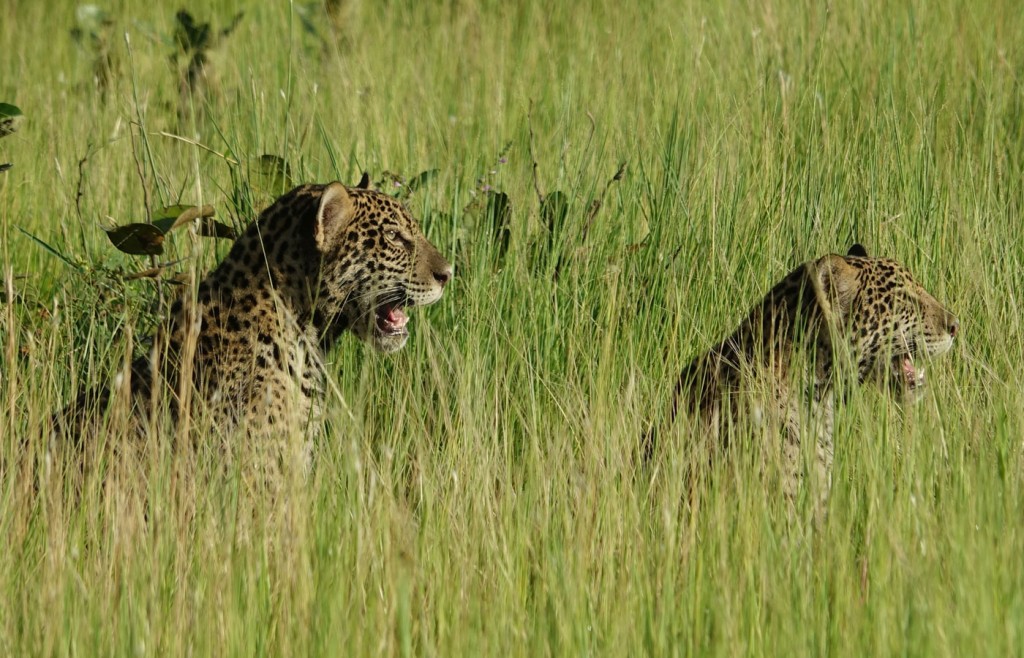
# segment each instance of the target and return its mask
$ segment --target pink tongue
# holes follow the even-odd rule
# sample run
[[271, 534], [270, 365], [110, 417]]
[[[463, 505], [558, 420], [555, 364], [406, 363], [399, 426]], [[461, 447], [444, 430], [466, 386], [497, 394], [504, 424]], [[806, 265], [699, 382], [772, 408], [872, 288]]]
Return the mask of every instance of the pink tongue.
[[387, 321], [392, 326], [400, 328], [405, 326], [408, 322], [408, 318], [400, 308], [393, 308], [388, 312]]
[[902, 365], [907, 384], [910, 389], [915, 389], [924, 384], [924, 370], [919, 371], [914, 365], [912, 360], [907, 356], [903, 361]]

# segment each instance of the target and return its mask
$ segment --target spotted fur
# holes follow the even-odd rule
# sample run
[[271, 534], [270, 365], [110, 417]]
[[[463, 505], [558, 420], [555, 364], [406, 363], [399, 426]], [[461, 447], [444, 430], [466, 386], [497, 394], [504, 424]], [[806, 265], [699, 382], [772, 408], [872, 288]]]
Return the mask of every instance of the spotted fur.
[[[834, 383], [841, 377], [887, 385], [902, 395], [917, 396], [924, 384], [924, 370], [915, 360], [942, 354], [951, 348], [959, 327], [958, 320], [914, 280], [906, 268], [891, 259], [869, 257], [862, 246], [854, 245], [846, 257], [833, 254], [800, 265], [776, 285], [729, 337], [685, 366], [675, 386], [669, 418], [671, 424], [681, 412], [697, 422], [712, 449], [724, 447], [738, 431], [762, 431], [766, 437], [782, 434], [781, 459], [784, 494], [792, 501], [801, 480], [801, 443], [806, 437], [815, 439], [816, 472], [827, 494], [833, 456]], [[648, 436], [648, 451], [652, 446], [653, 434]]]
[[[452, 275], [452, 267], [425, 237], [416, 221], [398, 201], [377, 191], [333, 184], [300, 186], [280, 197], [240, 236], [222, 263], [199, 284], [194, 296], [187, 293], [172, 305], [169, 318], [158, 332], [151, 352], [132, 363], [129, 382], [119, 381], [114, 390], [128, 390], [139, 429], [150, 427], [162, 396], [167, 394], [173, 417], [178, 418], [185, 402], [226, 433], [243, 426], [250, 430], [299, 427], [317, 415], [325, 384], [324, 353], [347, 330], [385, 353], [401, 349], [408, 338], [403, 308], [437, 302]], [[65, 429], [79, 427], [83, 417], [104, 408], [112, 396], [107, 389], [82, 396], [63, 417]]]

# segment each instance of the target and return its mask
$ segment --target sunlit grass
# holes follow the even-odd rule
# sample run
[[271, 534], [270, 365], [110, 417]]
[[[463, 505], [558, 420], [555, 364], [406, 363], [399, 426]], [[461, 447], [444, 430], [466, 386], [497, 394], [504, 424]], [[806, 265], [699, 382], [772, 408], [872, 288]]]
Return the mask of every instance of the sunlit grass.
[[[181, 112], [178, 82], [168, 64], [176, 5], [109, 4], [115, 74], [103, 100], [87, 52], [70, 40], [74, 4], [9, 3], [0, 22], [0, 100], [17, 104], [28, 118], [19, 132], [0, 141], [0, 161], [16, 165], [0, 176], [0, 283], [25, 301], [0, 304], [0, 537], [0, 653], [15, 655], [738, 655], [1014, 655], [1024, 640], [1021, 380], [1024, 255], [1018, 222], [1024, 205], [1023, 15], [1013, 2], [868, 4], [596, 3], [589, 4], [352, 3], [327, 46], [308, 33], [288, 3], [192, 7], [198, 19], [226, 22], [242, 8], [240, 27], [213, 53], [218, 83], [208, 106]], [[124, 363], [128, 325], [135, 343], [152, 329], [158, 291], [152, 281], [123, 279], [153, 263], [117, 253], [100, 227], [145, 220], [146, 205], [211, 203], [229, 224], [251, 220], [232, 200], [249, 181], [243, 164], [267, 152], [286, 158], [297, 182], [439, 172], [406, 201], [457, 273], [439, 305], [413, 311], [409, 347], [387, 358], [346, 337], [331, 354], [336, 384], [311, 476], [274, 493], [255, 487], [237, 463], [223, 465], [224, 439], [210, 427], [190, 446], [155, 439], [112, 487], [90, 479], [77, 494], [47, 457], [46, 418], [83, 386], [108, 380]], [[687, 360], [727, 334], [769, 287], [798, 263], [853, 243], [902, 262], [963, 321], [956, 349], [931, 365], [925, 401], [905, 410], [873, 390], [855, 391], [837, 414], [835, 471], [828, 515], [817, 524], [808, 494], [792, 514], [743, 459], [716, 463], [703, 476], [695, 498], [684, 475], [700, 461], [682, 424], [666, 436], [650, 467], [639, 466], [640, 437], [666, 404], [673, 378]], [[172, 236], [166, 258], [204, 272], [227, 248], [183, 231]], [[489, 188], [509, 194], [511, 247], [501, 256], [480, 200]], [[569, 200], [564, 229], [549, 239], [539, 197], [559, 190]]]

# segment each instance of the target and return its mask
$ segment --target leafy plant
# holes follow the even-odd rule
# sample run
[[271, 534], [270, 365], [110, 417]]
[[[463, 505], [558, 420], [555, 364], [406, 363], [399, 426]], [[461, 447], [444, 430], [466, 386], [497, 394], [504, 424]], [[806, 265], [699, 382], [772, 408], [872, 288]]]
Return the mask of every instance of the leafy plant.
[[196, 221], [199, 235], [209, 237], [233, 239], [237, 236], [234, 229], [213, 219], [215, 212], [213, 207], [209, 205], [200, 207], [184, 205], [174, 205], [159, 209], [151, 223], [135, 223], [106, 229], [106, 234], [115, 248], [124, 253], [135, 255], [160, 255], [164, 253], [163, 239], [171, 232]]
[[[109, 338], [115, 334], [126, 312], [144, 326], [152, 326], [158, 319], [162, 312], [158, 299], [154, 299], [148, 292], [126, 284], [131, 280], [145, 277], [155, 278], [173, 263], [156, 264], [160, 271], [151, 275], [152, 268], [133, 274], [124, 272], [123, 267], [92, 263], [74, 254], [62, 250], [20, 226], [15, 227], [36, 245], [69, 269], [68, 284], [75, 293], [62, 298], [69, 312], [63, 314], [69, 317], [76, 328], [72, 335], [77, 337], [91, 333]], [[50, 316], [47, 307], [37, 296], [25, 291], [14, 289], [13, 301], [36, 309], [39, 319], [46, 319]], [[173, 276], [170, 281], [177, 282]]]
[[329, 52], [332, 46], [346, 47], [350, 40], [346, 27], [348, 23], [346, 5], [350, 4], [339, 0], [308, 0], [304, 2], [296, 2], [292, 4], [293, 9], [305, 34], [313, 38], [325, 54]]
[[393, 188], [393, 195], [397, 198], [406, 199], [428, 183], [437, 175], [439, 169], [430, 169], [419, 173], [408, 180], [400, 175], [386, 170], [381, 174], [381, 178], [377, 185], [379, 189]]
[[275, 199], [295, 186], [291, 165], [283, 157], [273, 154], [264, 154], [247, 160], [243, 163], [231, 162], [230, 173], [232, 182], [229, 203], [231, 213], [239, 225], [247, 222]]
[[[24, 116], [20, 109], [14, 105], [6, 103], [0, 103], [0, 138], [11, 135], [19, 129], [24, 120]], [[13, 166], [11, 163], [0, 163], [0, 173], [5, 172]]]
[[71, 30], [71, 36], [90, 59], [90, 68], [95, 86], [101, 92], [101, 98], [105, 100], [116, 69], [116, 57], [112, 45], [115, 22], [105, 10], [95, 4], [84, 4], [77, 7], [75, 13], [75, 25]]
[[176, 49], [170, 57], [171, 65], [177, 71], [180, 103], [179, 114], [184, 116], [192, 105], [191, 101], [205, 99], [216, 92], [216, 83], [210, 56], [210, 52], [221, 45], [226, 38], [237, 28], [243, 16], [243, 12], [237, 13], [225, 28], [217, 30], [212, 27], [210, 22], [198, 22], [189, 11], [182, 9], [175, 14], [176, 22], [173, 37]]
[[6, 103], [0, 103], [0, 137], [5, 137], [11, 135], [19, 129], [24, 120], [24, 116], [21, 110], [16, 106]]
[[295, 183], [291, 171], [290, 165], [283, 157], [271, 154], [264, 154], [250, 161], [249, 174], [249, 182], [261, 192], [273, 198], [280, 196], [294, 187]]
[[499, 260], [504, 258], [509, 248], [511, 237], [511, 204], [509, 196], [504, 192], [489, 190], [486, 193], [486, 202], [484, 214], [485, 224], [489, 225], [491, 238], [496, 248], [496, 255]]

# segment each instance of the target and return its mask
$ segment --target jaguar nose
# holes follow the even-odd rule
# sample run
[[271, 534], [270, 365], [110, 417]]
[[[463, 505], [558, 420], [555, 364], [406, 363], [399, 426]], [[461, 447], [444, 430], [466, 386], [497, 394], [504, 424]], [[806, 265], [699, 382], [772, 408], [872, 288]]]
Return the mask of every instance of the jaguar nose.
[[449, 264], [446, 263], [441, 269], [434, 271], [433, 275], [436, 281], [443, 287], [450, 281], [453, 276], [453, 267]]
[[951, 338], [955, 338], [959, 332], [960, 326], [958, 318], [950, 312], [943, 309], [940, 317], [945, 328]]

